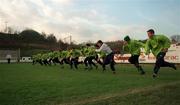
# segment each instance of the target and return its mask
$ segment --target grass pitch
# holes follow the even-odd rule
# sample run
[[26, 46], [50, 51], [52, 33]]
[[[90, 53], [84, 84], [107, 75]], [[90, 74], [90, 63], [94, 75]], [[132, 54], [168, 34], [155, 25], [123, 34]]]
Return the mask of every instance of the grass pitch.
[[63, 70], [59, 65], [53, 66], [44, 66], [28, 64], [0, 64], [0, 105], [62, 105], [68, 105], [74, 104], [83, 105], [180, 105], [180, 70], [178, 66], [176, 71], [172, 69], [168, 68], [163, 68], [160, 70], [159, 77], [155, 79], [152, 78], [152, 73], [153, 65], [142, 65], [146, 72], [146, 75], [140, 75], [137, 71], [133, 65], [124, 65], [122, 64], [116, 65], [117, 72], [114, 76], [107, 65], [107, 72], [102, 72], [100, 65], [97, 70], [85, 71], [84, 66], [80, 66], [78, 70], [70, 70], [68, 64]]

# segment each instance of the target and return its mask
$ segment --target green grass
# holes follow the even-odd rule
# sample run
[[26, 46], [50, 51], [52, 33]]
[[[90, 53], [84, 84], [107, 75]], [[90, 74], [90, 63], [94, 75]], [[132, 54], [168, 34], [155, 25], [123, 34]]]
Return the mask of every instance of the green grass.
[[173, 83], [175, 84], [171, 84], [160, 86], [157, 88], [152, 88], [154, 87], [136, 90], [134, 93], [133, 91], [128, 94], [118, 95], [113, 97], [101, 100], [96, 100], [98, 101], [90, 102], [83, 105], [179, 105], [180, 103], [180, 83]]
[[[107, 69], [103, 74], [100, 66], [98, 70], [84, 71], [83, 66], [80, 66], [79, 70], [70, 70], [68, 65], [63, 70], [59, 65], [48, 67], [50, 66], [45, 66], [26, 64], [10, 64], [12, 65], [4, 64], [0, 64], [0, 105], [38, 105], [75, 104], [84, 104], [107, 105], [111, 104], [128, 105], [153, 105], [150, 99], [154, 99], [159, 102], [166, 103], [161, 99], [158, 101], [157, 94], [163, 98], [164, 96], [166, 100], [174, 100], [170, 98], [175, 94], [174, 96], [179, 96], [180, 90], [179, 91], [180, 83], [180, 71], [179, 66], [177, 71], [167, 68], [162, 68], [160, 71], [159, 77], [155, 79], [152, 78], [152, 73], [153, 65], [143, 65], [147, 75], [142, 76], [138, 74], [137, 70], [131, 65], [116, 65], [117, 73], [116, 75], [113, 75], [111, 71]], [[132, 91], [141, 90], [145, 89], [145, 91], [139, 91], [132, 94], [131, 95]], [[177, 98], [174, 98], [175, 105], [178, 105], [178, 100], [176, 103]], [[139, 100], [144, 100], [138, 104]], [[173, 85], [168, 86], [172, 83]], [[168, 94], [172, 92], [173, 94]], [[147, 98], [143, 97], [146, 96]]]

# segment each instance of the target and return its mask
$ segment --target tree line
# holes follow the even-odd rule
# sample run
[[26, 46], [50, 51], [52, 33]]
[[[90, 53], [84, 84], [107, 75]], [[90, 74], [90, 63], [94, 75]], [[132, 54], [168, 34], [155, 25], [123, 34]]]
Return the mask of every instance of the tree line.
[[63, 50], [67, 48], [68, 44], [69, 43], [65, 43], [61, 40], [57, 40], [57, 38], [53, 35], [55, 34], [46, 34], [45, 32], [39, 33], [36, 31], [31, 29], [27, 29], [19, 33], [13, 33], [15, 34], [10, 33], [6, 33], [0, 32], [0, 47], [3, 48], [33, 48], [40, 49], [57, 50]]
[[[60, 38], [59, 41], [55, 36], [54, 34], [47, 34], [44, 32], [40, 33], [32, 29], [26, 29], [21, 32], [16, 32], [18, 31], [13, 32], [10, 28], [9, 31], [5, 33], [6, 32], [0, 32], [0, 48], [3, 49], [19, 49], [19, 47], [22, 51], [22, 54], [24, 54], [24, 56], [28, 56], [33, 54], [35, 53], [58, 50], [65, 50], [69, 47], [79, 48], [86, 44], [80, 43], [82, 44], [69, 43], [71, 44], [63, 42]], [[115, 51], [113, 52], [119, 53], [122, 49], [123, 45], [123, 41], [122, 40], [119, 40], [115, 41], [105, 42]], [[171, 37], [172, 43], [180, 43], [180, 35], [174, 35], [172, 36]], [[145, 40], [141, 41], [144, 43], [147, 41]], [[89, 42], [89, 43], [94, 44], [94, 43]], [[88, 43], [87, 41], [86, 43]]]

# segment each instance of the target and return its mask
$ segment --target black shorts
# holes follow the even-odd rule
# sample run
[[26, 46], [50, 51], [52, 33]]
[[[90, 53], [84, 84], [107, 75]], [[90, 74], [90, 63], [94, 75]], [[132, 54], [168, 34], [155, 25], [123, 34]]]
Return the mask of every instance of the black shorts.
[[133, 55], [127, 60], [132, 64], [139, 64], [139, 55]]

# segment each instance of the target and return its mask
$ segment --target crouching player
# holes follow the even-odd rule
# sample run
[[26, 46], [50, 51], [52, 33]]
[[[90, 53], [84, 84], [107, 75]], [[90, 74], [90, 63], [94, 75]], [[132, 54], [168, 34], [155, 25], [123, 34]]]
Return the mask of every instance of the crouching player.
[[71, 69], [73, 69], [73, 65], [77, 70], [78, 68], [79, 61], [78, 63], [78, 61], [81, 54], [80, 50], [76, 49], [71, 49], [69, 53], [70, 55], [70, 65]]
[[104, 58], [102, 63], [103, 71], [105, 70], [105, 66], [109, 64], [110, 64], [110, 67], [113, 72], [114, 75], [116, 73], [114, 65], [115, 65], [114, 56], [114, 54], [110, 47], [106, 44], [100, 40], [96, 43], [99, 48], [100, 49], [95, 50], [98, 52], [102, 52], [101, 51], [105, 53], [106, 55]]
[[142, 68], [139, 64], [140, 49], [141, 47], [142, 49], [145, 45], [142, 43], [136, 40], [129, 39], [131, 38], [128, 36], [127, 35], [124, 39], [125, 42], [123, 47], [123, 51], [127, 52], [131, 54], [131, 56], [128, 60], [130, 63], [135, 65], [135, 66], [138, 70], [139, 72], [140, 70], [140, 74], [143, 74], [141, 75], [145, 74], [144, 70]]
[[38, 55], [33, 55], [32, 59], [33, 57], [33, 65], [35, 65], [36, 63], [40, 63], [38, 64], [43, 65], [43, 63], [41, 57], [43, 55], [40, 54], [36, 54]]
[[68, 54], [69, 52], [64, 50], [64, 51], [61, 52], [61, 58], [62, 58], [60, 62], [61, 62], [62, 68], [64, 68], [64, 62], [66, 64], [70, 64], [70, 55]]
[[92, 61], [95, 60], [96, 60], [96, 54], [97, 56], [95, 49], [95, 47], [90, 45], [91, 44], [86, 44], [86, 48], [84, 50], [84, 54], [86, 57], [84, 61], [86, 68], [85, 69], [93, 70], [91, 69], [93, 69], [92, 64], [97, 70], [98, 66]]
[[42, 57], [42, 61], [45, 66], [50, 65], [50, 63], [48, 61], [48, 54], [42, 54], [41, 59]]
[[91, 66], [93, 65], [97, 70], [98, 66], [92, 61], [95, 60], [96, 60], [96, 54], [97, 56], [96, 50], [94, 46], [89, 46], [89, 54], [88, 52], [89, 57], [88, 61], [90, 69], [94, 68]]

